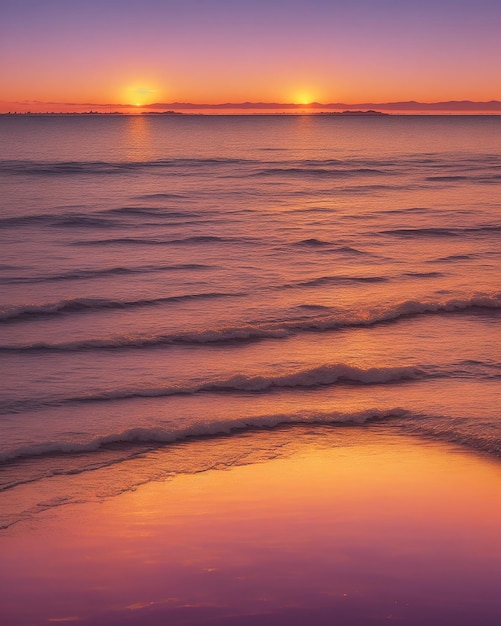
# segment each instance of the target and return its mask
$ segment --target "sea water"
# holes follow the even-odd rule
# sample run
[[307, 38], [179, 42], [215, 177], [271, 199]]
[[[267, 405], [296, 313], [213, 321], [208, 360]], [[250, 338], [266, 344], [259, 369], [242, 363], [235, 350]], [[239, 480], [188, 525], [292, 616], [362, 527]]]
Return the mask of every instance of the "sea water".
[[[96, 485], [80, 480], [108, 467], [117, 491], [131, 487], [135, 477], [126, 475], [127, 461], [148, 451], [191, 439], [226, 436], [229, 463], [237, 462], [241, 451], [232, 456], [231, 433], [288, 426], [287, 438], [298, 424], [327, 425], [334, 430], [360, 423], [377, 438], [379, 429], [457, 443], [473, 450], [501, 457], [500, 383], [501, 293], [500, 279], [501, 207], [501, 116], [327, 116], [80, 115], [0, 116], [1, 260], [0, 350], [2, 383], [0, 406], [0, 480], [4, 527], [53, 505], [90, 498]], [[30, 499], [22, 496], [25, 484], [30, 484]]]

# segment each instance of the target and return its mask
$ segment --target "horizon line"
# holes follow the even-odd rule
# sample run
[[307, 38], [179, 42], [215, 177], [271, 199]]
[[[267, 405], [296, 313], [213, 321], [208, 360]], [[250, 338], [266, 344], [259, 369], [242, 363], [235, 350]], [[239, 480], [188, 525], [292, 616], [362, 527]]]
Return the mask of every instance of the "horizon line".
[[497, 100], [482, 101], [462, 100], [453, 100], [433, 102], [422, 102], [414, 100], [381, 102], [346, 103], [338, 102], [323, 103], [315, 102], [304, 103], [252, 101], [236, 102], [206, 103], [182, 102], [177, 101], [165, 103], [161, 102], [142, 104], [77, 102], [63, 102], [31, 100], [23, 101], [3, 101], [2, 105], [35, 106], [41, 107], [58, 106], [75, 108], [79, 107], [91, 107], [99, 109], [105, 109], [114, 108], [118, 109], [147, 110], [162, 110], [166, 109], [179, 110], [302, 110], [314, 109], [341, 110], [368, 109], [410, 111], [501, 111], [501, 101]]

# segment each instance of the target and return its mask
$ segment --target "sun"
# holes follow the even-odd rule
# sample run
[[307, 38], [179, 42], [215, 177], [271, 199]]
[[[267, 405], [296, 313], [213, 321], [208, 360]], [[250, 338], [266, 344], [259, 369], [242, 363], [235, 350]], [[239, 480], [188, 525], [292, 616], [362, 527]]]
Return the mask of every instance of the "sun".
[[310, 105], [310, 104], [315, 101], [310, 92], [309, 92], [305, 90], [303, 91], [296, 92], [296, 94], [294, 98], [294, 102], [299, 105], [306, 106]]
[[137, 83], [132, 85], [129, 84], [123, 91], [126, 103], [127, 101], [130, 106], [141, 107], [153, 102], [158, 91], [155, 87], [147, 86], [143, 83]]

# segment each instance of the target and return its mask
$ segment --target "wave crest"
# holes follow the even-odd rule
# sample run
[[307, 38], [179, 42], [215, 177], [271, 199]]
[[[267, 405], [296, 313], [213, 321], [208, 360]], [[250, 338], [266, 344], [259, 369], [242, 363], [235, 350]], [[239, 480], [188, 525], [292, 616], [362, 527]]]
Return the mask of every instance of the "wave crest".
[[[324, 332], [345, 328], [368, 327], [383, 323], [394, 322], [422, 315], [437, 315], [478, 310], [496, 311], [501, 309], [501, 293], [479, 294], [470, 297], [456, 298], [440, 301], [426, 301], [410, 300], [387, 306], [375, 306], [359, 313], [354, 313], [349, 311], [304, 319], [283, 320], [271, 323], [251, 324], [238, 327], [230, 327], [203, 329], [195, 331], [153, 335], [119, 336], [96, 339], [92, 338], [71, 342], [0, 345], [0, 351], [69, 351], [110, 349], [144, 348], [177, 344], [212, 344], [233, 342], [254, 341], [265, 339], [279, 339], [303, 332]], [[3, 313], [5, 321], [12, 312], [8, 310]], [[214, 294], [201, 294], [197, 297], [215, 297]]]
[[431, 371], [413, 366], [395, 367], [379, 367], [361, 368], [348, 364], [340, 363], [306, 368], [299, 371], [286, 373], [279, 375], [235, 375], [228, 378], [218, 379], [198, 384], [178, 385], [116, 389], [83, 395], [43, 401], [20, 400], [3, 403], [0, 412], [5, 414], [21, 410], [28, 410], [45, 406], [60, 406], [69, 404], [128, 400], [137, 398], [168, 397], [178, 395], [191, 395], [199, 393], [252, 392], [260, 393], [280, 389], [301, 387], [314, 388], [340, 383], [364, 385], [395, 383], [417, 379], [432, 375]]
[[351, 413], [321, 412], [303, 412], [299, 413], [251, 416], [245, 419], [219, 422], [203, 423], [175, 430], [168, 430], [161, 428], [136, 427], [117, 433], [112, 433], [82, 442], [46, 442], [18, 448], [0, 454], [0, 462], [11, 461], [15, 459], [45, 456], [54, 456], [94, 452], [115, 444], [167, 444], [195, 438], [208, 438], [216, 436], [229, 435], [235, 432], [275, 427], [283, 425], [308, 424], [326, 425], [331, 424], [362, 424], [375, 420], [405, 417], [408, 412], [400, 407], [386, 409], [375, 408]]
[[[245, 295], [241, 293], [208, 292], [206, 293], [183, 294], [176, 296], [172, 296], [134, 300], [112, 300], [101, 298], [79, 298], [64, 300], [58, 302], [35, 305], [24, 305], [0, 310], [0, 322], [7, 322], [18, 321], [30, 318], [53, 316], [64, 314], [89, 312], [106, 309], [124, 309], [173, 303], [188, 300], [211, 299]], [[119, 274], [128, 272], [115, 272]]]

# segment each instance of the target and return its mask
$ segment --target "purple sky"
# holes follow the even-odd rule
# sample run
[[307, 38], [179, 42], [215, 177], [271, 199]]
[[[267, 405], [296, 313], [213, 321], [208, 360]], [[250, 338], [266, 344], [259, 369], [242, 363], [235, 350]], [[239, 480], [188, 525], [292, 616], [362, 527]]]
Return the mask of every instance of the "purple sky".
[[3, 2], [0, 29], [0, 76], [2, 111], [19, 102], [148, 104], [154, 102], [190, 101], [207, 103], [254, 101], [300, 102], [380, 102], [411, 99], [420, 101], [501, 99], [499, 61], [501, 57], [501, 2], [492, 0], [463, 1], [345, 0], [274, 1], [210, 0], [15, 0]]

